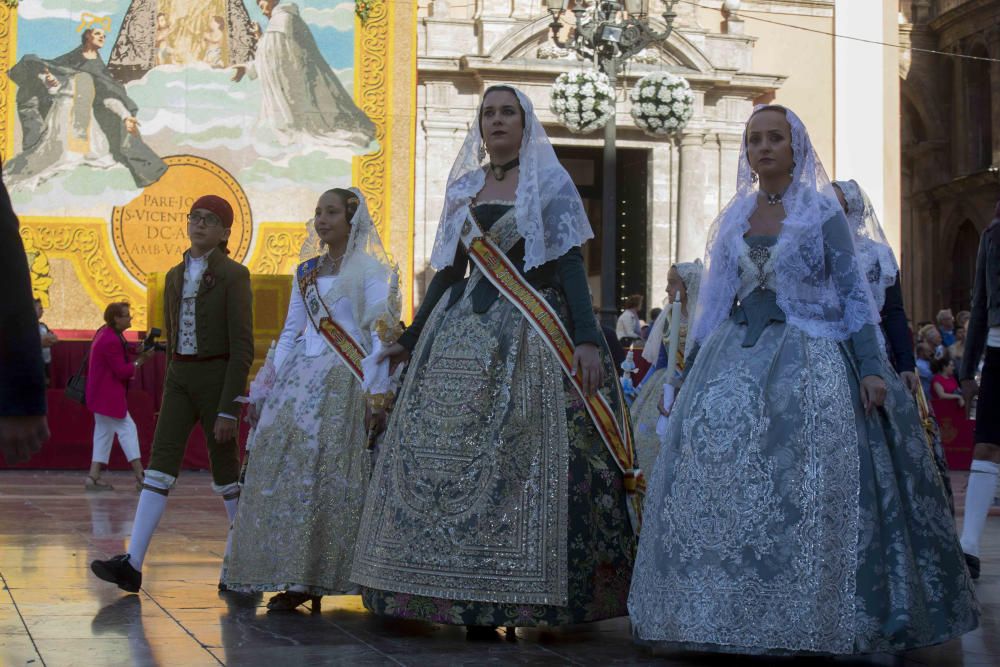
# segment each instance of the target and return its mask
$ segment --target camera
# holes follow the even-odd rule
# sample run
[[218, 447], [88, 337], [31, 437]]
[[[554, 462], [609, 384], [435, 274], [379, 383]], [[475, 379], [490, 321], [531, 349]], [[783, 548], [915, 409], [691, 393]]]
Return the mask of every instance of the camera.
[[163, 334], [159, 328], [151, 328], [144, 339], [142, 348], [143, 352], [151, 350], [165, 351], [167, 346], [163, 343], [156, 340]]

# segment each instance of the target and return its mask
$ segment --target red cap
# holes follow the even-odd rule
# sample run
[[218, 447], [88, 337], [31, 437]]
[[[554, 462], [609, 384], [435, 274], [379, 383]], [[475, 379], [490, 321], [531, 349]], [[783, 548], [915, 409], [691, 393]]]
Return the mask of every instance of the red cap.
[[198, 209], [203, 209], [209, 211], [218, 217], [223, 227], [227, 228], [231, 228], [234, 220], [234, 213], [230, 204], [224, 198], [214, 195], [205, 195], [196, 200], [191, 207], [191, 211]]

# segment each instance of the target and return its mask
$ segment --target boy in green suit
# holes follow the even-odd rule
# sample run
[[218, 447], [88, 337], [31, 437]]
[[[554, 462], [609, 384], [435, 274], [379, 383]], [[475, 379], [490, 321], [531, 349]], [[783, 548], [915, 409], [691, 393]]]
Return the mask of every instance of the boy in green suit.
[[166, 506], [167, 495], [178, 477], [191, 429], [200, 422], [206, 437], [213, 478], [213, 490], [222, 496], [230, 522], [235, 518], [240, 489], [238, 481], [240, 465], [237, 437], [241, 406], [236, 399], [244, 393], [253, 355], [253, 340], [250, 275], [246, 267], [228, 258], [227, 244], [234, 216], [230, 204], [220, 197], [208, 195], [193, 203], [188, 219], [188, 235], [192, 245], [181, 263], [168, 272], [165, 287], [165, 320], [168, 337], [168, 363], [162, 403], [149, 462], [134, 521], [128, 552], [110, 559], [93, 561], [90, 566], [95, 575], [130, 592], [138, 592], [142, 582], [141, 568], [149, 543]]

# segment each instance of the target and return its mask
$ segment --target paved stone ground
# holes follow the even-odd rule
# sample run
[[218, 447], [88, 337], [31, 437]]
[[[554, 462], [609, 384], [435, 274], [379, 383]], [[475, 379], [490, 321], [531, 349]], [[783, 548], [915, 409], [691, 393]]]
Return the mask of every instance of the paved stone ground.
[[[224, 539], [225, 514], [221, 501], [210, 493], [207, 473], [185, 473], [174, 493], [146, 562], [144, 587], [140, 595], [127, 595], [90, 575], [88, 562], [124, 551], [137, 496], [126, 472], [109, 475], [117, 491], [97, 494], [83, 492], [84, 473], [0, 471], [0, 576], [5, 589], [0, 592], [0, 665], [37, 667], [143, 665], [264, 665], [272, 667], [303, 665], [646, 665], [931, 665], [935, 667], [1000, 665], [1000, 518], [990, 518], [983, 556], [984, 575], [977, 586], [985, 613], [980, 629], [948, 644], [901, 655], [879, 655], [843, 659], [783, 660], [685, 655], [654, 656], [632, 643], [627, 618], [549, 631], [518, 629], [515, 641], [468, 642], [462, 629], [411, 622], [387, 621], [366, 614], [357, 596], [325, 597], [322, 613], [267, 614], [263, 599], [221, 594], [216, 591]], [[957, 487], [964, 489], [964, 477], [956, 475]]]

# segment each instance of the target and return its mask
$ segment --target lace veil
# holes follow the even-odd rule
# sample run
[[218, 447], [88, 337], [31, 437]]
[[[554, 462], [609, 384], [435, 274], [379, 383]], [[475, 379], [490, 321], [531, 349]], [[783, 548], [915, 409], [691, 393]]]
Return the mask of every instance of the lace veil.
[[[525, 127], [519, 154], [519, 180], [516, 192], [515, 213], [518, 232], [525, 241], [525, 271], [560, 257], [572, 248], [581, 245], [594, 235], [575, 184], [559, 161], [531, 102], [521, 91], [513, 89], [524, 112]], [[481, 106], [448, 177], [445, 202], [431, 258], [432, 267], [439, 270], [452, 264], [471, 202], [484, 185], [486, 163], [482, 155], [483, 138], [478, 120], [482, 112]], [[490, 88], [483, 93], [484, 100]]]
[[[813, 337], [844, 340], [867, 324], [878, 324], [879, 316], [855, 251], [854, 238], [825, 171], [802, 122], [791, 109], [769, 106], [784, 111], [791, 129], [794, 164], [791, 183], [781, 198], [786, 215], [774, 252], [778, 304], [791, 324]], [[740, 284], [738, 261], [746, 246], [743, 237], [749, 227], [749, 218], [756, 208], [758, 192], [748, 158], [745, 128], [738, 170], [737, 191], [715, 220], [708, 236], [704, 271], [693, 330], [694, 342], [702, 342], [728, 317]], [[754, 114], [765, 107], [757, 106]]]
[[[692, 262], [686, 262], [673, 265], [684, 283], [687, 293], [687, 302], [689, 321], [696, 311], [703, 268], [703, 263], [699, 258]], [[642, 354], [643, 358], [651, 364], [655, 364], [658, 360], [660, 348], [667, 331], [667, 322], [669, 315], [669, 294], [663, 305], [663, 309], [655, 321], [649, 332]], [[684, 353], [685, 357], [691, 346], [692, 336], [687, 336]]]
[[855, 180], [833, 181], [843, 194], [847, 203], [847, 216], [849, 225], [854, 234], [854, 239], [862, 270], [870, 286], [877, 309], [881, 311], [884, 306], [886, 289], [895, 283], [899, 273], [899, 267], [891, 247], [888, 242], [869, 197]]

